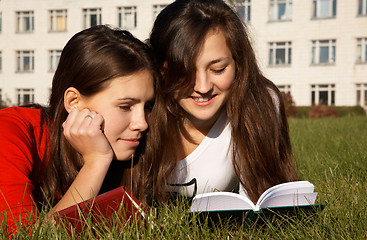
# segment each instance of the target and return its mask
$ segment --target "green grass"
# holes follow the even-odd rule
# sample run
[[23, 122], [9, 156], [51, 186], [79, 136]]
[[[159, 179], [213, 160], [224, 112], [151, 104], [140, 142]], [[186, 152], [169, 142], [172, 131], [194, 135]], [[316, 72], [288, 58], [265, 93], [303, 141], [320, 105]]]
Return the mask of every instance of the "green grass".
[[[149, 224], [142, 226], [117, 222], [113, 228], [107, 228], [103, 225], [90, 227], [79, 237], [83, 238], [112, 239], [260, 239], [367, 239], [367, 185], [366, 181], [367, 167], [367, 117], [350, 117], [323, 119], [290, 119], [290, 126], [291, 138], [295, 154], [298, 160], [299, 176], [301, 180], [308, 180], [314, 184], [319, 193], [317, 203], [328, 203], [323, 211], [310, 215], [303, 215], [298, 218], [286, 217], [272, 221], [267, 219], [263, 225], [255, 224], [245, 227], [239, 223], [235, 224], [226, 222], [210, 227], [207, 221], [202, 222], [185, 214], [188, 204], [170, 204], [151, 209], [152, 214], [155, 218], [155, 227], [152, 228]], [[23, 239], [59, 239], [78, 238], [74, 235], [70, 236], [63, 226], [40, 222], [39, 227], [34, 227], [31, 234], [26, 231], [18, 233], [14, 238]], [[0, 239], [4, 238], [4, 234], [0, 230]]]

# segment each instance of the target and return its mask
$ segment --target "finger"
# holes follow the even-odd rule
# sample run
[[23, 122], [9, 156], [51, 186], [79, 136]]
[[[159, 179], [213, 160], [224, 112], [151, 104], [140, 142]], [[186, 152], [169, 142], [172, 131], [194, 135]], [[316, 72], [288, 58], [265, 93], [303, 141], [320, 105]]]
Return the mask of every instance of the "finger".
[[63, 123], [62, 125], [63, 129], [63, 132], [65, 136], [68, 135], [71, 127], [74, 123], [76, 118], [79, 113], [79, 110], [75, 109], [72, 109], [69, 113], [66, 119]]
[[83, 134], [84, 129], [80, 127], [86, 124], [87, 123], [89, 124], [90, 119], [85, 119], [86, 117], [90, 112], [88, 109], [84, 109], [80, 111], [76, 110], [73, 109], [70, 113], [64, 125], [64, 135], [67, 136], [77, 136], [81, 134]]

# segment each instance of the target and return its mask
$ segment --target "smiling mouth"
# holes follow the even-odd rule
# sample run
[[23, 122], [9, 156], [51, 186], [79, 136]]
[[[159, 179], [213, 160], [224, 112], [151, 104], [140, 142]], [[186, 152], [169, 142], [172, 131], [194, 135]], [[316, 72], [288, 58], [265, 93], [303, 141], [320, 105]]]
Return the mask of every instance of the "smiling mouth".
[[194, 101], [199, 102], [207, 102], [211, 100], [213, 98], [217, 96], [218, 95], [213, 95], [209, 97], [191, 97]]

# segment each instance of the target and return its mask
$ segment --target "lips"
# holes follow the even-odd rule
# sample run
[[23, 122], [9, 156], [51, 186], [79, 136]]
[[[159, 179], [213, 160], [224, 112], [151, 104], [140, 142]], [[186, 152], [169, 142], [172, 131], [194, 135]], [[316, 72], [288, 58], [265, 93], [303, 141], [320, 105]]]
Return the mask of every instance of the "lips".
[[217, 96], [218, 95], [213, 95], [209, 97], [197, 97], [191, 96], [190, 98], [194, 104], [198, 106], [203, 107], [210, 105], [215, 99]]
[[195, 97], [191, 96], [191, 98], [195, 101], [200, 103], [203, 102], [207, 102], [211, 100], [212, 99], [218, 95], [213, 95], [209, 97]]
[[128, 146], [133, 147], [137, 147], [139, 145], [140, 141], [140, 139], [138, 138], [133, 138], [131, 139], [118, 139], [121, 141], [128, 145]]

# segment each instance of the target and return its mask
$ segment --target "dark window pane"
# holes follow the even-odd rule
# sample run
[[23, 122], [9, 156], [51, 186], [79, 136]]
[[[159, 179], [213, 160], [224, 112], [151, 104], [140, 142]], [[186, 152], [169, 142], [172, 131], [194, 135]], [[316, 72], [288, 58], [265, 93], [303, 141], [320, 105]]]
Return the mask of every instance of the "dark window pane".
[[90, 18], [90, 23], [91, 27], [94, 26], [98, 25], [97, 24], [97, 15], [91, 15]]
[[328, 91], [320, 91], [319, 94], [319, 105], [327, 105], [328, 101]]
[[276, 49], [276, 64], [285, 64], [285, 49]]

